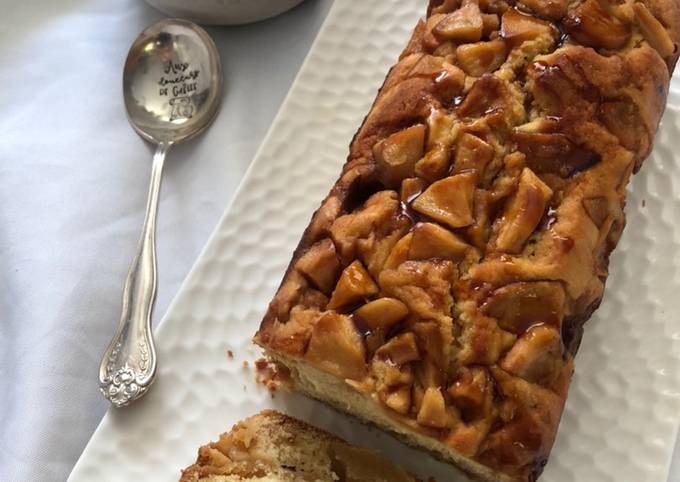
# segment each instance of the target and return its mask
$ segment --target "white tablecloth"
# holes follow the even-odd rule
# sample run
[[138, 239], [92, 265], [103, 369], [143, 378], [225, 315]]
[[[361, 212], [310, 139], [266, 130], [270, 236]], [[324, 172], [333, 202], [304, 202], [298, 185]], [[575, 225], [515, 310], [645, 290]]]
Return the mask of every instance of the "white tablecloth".
[[[140, 232], [153, 150], [136, 135], [127, 123], [121, 97], [121, 69], [130, 44], [143, 28], [163, 16], [139, 0], [0, 0], [0, 482], [40, 482], [65, 480], [108, 405], [97, 390], [97, 371], [100, 358], [119, 319], [122, 284]], [[154, 320], [160, 319], [228, 203], [289, 88], [329, 8], [331, 0], [312, 0], [274, 20], [243, 27], [209, 29], [221, 52], [226, 86], [222, 110], [216, 122], [203, 136], [169, 153], [163, 184], [158, 225], [159, 290]]]
[[[130, 43], [142, 29], [162, 16], [139, 0], [0, 0], [0, 249], [0, 482], [64, 481], [107, 407], [96, 386], [98, 363], [119, 317], [121, 288], [141, 226], [152, 151], [128, 126], [121, 101], [121, 68]], [[209, 30], [221, 51], [227, 90], [218, 120], [202, 137], [172, 152], [166, 165], [158, 229], [159, 288], [155, 319], [159, 319], [191, 266], [232, 195], [286, 93], [330, 5], [331, 0], [309, 0], [300, 7], [276, 19], [250, 26]], [[680, 482], [679, 454], [670, 482]]]

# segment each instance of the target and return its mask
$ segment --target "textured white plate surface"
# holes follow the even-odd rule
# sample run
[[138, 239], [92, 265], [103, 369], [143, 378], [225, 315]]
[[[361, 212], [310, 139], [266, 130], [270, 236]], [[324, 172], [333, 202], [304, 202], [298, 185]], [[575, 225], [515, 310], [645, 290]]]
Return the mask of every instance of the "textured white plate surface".
[[[159, 357], [158, 381], [147, 396], [128, 409], [108, 411], [70, 476], [71, 482], [112, 481], [177, 481], [181, 469], [194, 461], [198, 446], [214, 438], [238, 420], [272, 406], [302, 417], [354, 442], [375, 446], [423, 476], [435, 476], [441, 481], [466, 480], [455, 471], [383, 435], [311, 401], [279, 392], [274, 399], [254, 381], [254, 369], [242, 366], [260, 355], [249, 341], [311, 215], [335, 179], [346, 156], [348, 142], [367, 111], [387, 71], [406, 42], [417, 18], [424, 12], [425, 0], [337, 0], [289, 95], [232, 203], [168, 312], [157, 333]], [[680, 416], [680, 250], [680, 166], [672, 157], [680, 142], [680, 97], [674, 91], [652, 155], [632, 184], [628, 205], [628, 227], [611, 263], [611, 273], [603, 305], [587, 325], [566, 410], [552, 456], [542, 480], [553, 482], [666, 482]]]

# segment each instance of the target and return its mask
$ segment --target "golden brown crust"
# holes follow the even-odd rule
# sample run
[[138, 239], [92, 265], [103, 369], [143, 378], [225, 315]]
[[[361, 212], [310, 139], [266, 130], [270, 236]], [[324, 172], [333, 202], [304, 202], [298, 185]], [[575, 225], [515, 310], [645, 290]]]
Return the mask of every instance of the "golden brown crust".
[[[414, 427], [426, 429], [445, 446], [518, 481], [535, 480], [547, 460], [557, 429], [584, 323], [601, 302], [609, 259], [624, 227], [625, 187], [649, 153], [664, 107], [680, 39], [680, 5], [671, 0], [588, 0], [565, 2], [558, 0], [433, 0], [396, 66], [391, 69], [371, 109], [352, 142], [344, 171], [308, 227], [254, 340], [271, 352], [299, 358], [371, 395], [383, 409]], [[310, 265], [325, 268], [310, 274]]]

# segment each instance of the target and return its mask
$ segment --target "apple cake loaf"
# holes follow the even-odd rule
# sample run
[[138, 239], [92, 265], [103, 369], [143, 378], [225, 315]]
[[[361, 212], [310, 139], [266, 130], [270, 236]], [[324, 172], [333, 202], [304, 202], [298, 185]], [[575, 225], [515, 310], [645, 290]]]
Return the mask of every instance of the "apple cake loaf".
[[275, 411], [264, 411], [235, 425], [230, 432], [222, 434], [218, 440], [200, 448], [196, 463], [184, 470], [180, 482], [244, 482], [248, 481], [269, 482], [419, 482], [416, 478], [372, 451], [350, 445], [326, 432]]
[[610, 254], [623, 232], [626, 184], [648, 154], [663, 111], [680, 39], [680, 2], [672, 0], [433, 0], [396, 65], [391, 69], [369, 113], [352, 142], [342, 173], [311, 221], [255, 337], [270, 358], [290, 369], [293, 388], [381, 427], [486, 481], [534, 481], [545, 465], [558, 428], [584, 323], [601, 302]]

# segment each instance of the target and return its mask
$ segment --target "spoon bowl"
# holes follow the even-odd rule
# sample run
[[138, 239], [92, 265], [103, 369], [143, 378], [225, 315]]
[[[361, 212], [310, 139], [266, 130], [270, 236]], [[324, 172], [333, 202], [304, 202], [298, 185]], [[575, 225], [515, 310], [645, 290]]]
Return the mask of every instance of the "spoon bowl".
[[219, 56], [215, 45], [206, 32], [196, 25], [185, 20], [167, 19], [144, 30], [131, 47], [124, 67], [123, 88], [124, 101], [129, 121], [140, 136], [158, 146], [153, 158], [150, 185], [143, 228], [135, 257], [130, 267], [123, 290], [122, 312], [116, 333], [104, 354], [99, 371], [99, 388], [104, 395], [115, 407], [122, 407], [145, 394], [156, 377], [156, 352], [151, 329], [151, 318], [156, 292], [156, 277], [155, 226], [163, 166], [166, 154], [172, 146], [201, 132], [214, 120], [221, 102], [222, 78]]
[[167, 19], [151, 26], [143, 31], [133, 44], [124, 66], [123, 79], [123, 92], [126, 111], [131, 124], [142, 137], [157, 144], [181, 142], [199, 133], [211, 123], [219, 110], [222, 86], [222, 74], [216, 45], [205, 31], [191, 22], [179, 19]]

